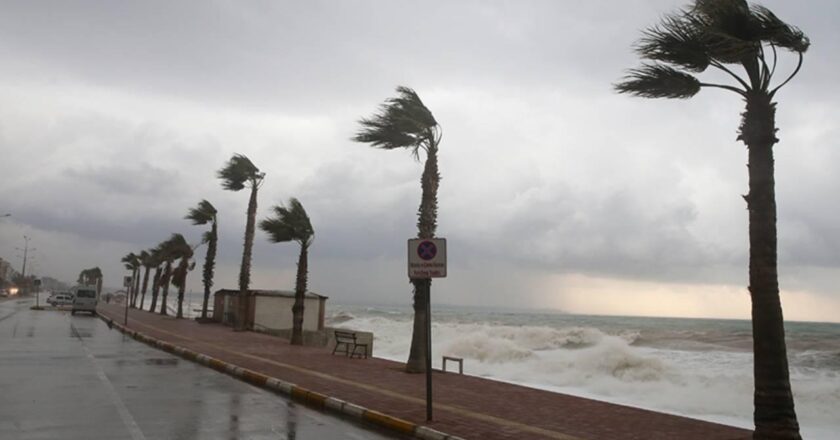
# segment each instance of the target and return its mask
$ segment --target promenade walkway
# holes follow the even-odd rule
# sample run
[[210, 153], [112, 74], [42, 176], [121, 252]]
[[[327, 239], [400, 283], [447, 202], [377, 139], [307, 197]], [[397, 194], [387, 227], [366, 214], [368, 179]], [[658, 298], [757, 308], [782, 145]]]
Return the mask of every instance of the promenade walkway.
[[[556, 393], [475, 377], [434, 371], [435, 421], [425, 422], [425, 375], [405, 374], [401, 363], [376, 358], [354, 359], [332, 355], [328, 349], [290, 346], [286, 340], [254, 332], [234, 332], [228, 327], [217, 324], [201, 324], [189, 319], [176, 319], [133, 309], [129, 316], [128, 328], [141, 334], [329, 396], [442, 432], [467, 439], [548, 439], [563, 440], [604, 439], [677, 440], [750, 439], [751, 431], [717, 424]], [[123, 310], [119, 305], [100, 304], [100, 315], [117, 323], [123, 323]]]

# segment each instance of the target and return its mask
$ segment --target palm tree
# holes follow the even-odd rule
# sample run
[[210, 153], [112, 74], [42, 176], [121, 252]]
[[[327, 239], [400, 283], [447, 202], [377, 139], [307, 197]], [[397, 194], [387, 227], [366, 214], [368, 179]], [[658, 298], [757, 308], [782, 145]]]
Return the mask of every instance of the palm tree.
[[159, 288], [162, 288], [160, 309], [159, 313], [162, 315], [168, 315], [167, 302], [169, 287], [173, 273], [173, 261], [179, 258], [178, 250], [179, 240], [175, 237], [181, 234], [173, 234], [170, 238], [159, 245], [159, 252], [164, 264], [164, 268], [159, 281]]
[[245, 155], [235, 154], [217, 174], [218, 178], [222, 180], [222, 187], [227, 190], [234, 191], [240, 191], [246, 187], [250, 187], [250, 196], [247, 213], [247, 217], [242, 259], [240, 268], [239, 283], [239, 311], [237, 315], [236, 330], [246, 330], [247, 298], [250, 281], [251, 258], [255, 229], [258, 190], [264, 180], [265, 173], [261, 172]]
[[190, 264], [190, 260], [194, 254], [193, 248], [189, 245], [181, 234], [173, 234], [169, 246], [169, 252], [176, 258], [180, 259], [178, 266], [173, 269], [172, 274], [171, 283], [178, 288], [178, 302], [176, 318], [183, 318], [183, 305], [186, 283], [187, 272], [195, 266]]
[[[777, 92], [797, 74], [810, 43], [802, 31], [785, 23], [767, 8], [759, 5], [749, 5], [743, 0], [696, 0], [691, 8], [664, 17], [662, 23], [645, 31], [636, 48], [641, 58], [650, 62], [630, 71], [616, 87], [619, 92], [649, 98], [691, 98], [703, 88], [717, 88], [736, 93], [746, 102], [738, 137], [748, 148], [749, 193], [745, 197], [749, 214], [750, 262], [749, 270], [754, 350], [754, 406], [755, 438], [800, 439], [800, 434], [790, 384], [777, 272], [777, 241], [773, 146], [777, 142], [775, 120], [776, 104], [773, 100]], [[776, 70], [777, 52], [782, 49], [795, 53], [799, 59], [793, 72], [775, 86], [771, 85]], [[701, 73], [711, 66], [735, 80], [735, 85], [700, 82], [692, 73]], [[728, 67], [741, 65], [746, 75], [742, 77]]]
[[163, 272], [163, 268], [165, 263], [162, 250], [165, 242], [161, 242], [152, 251], [152, 263], [155, 268], [155, 272], [152, 284], [152, 298], [149, 311], [153, 313], [156, 309], [161, 284], [161, 280]]
[[77, 282], [80, 284], [91, 285], [96, 285], [97, 298], [99, 298], [101, 293], [103, 276], [101, 269], [98, 267], [95, 267], [83, 270], [82, 270], [79, 275]]
[[[406, 87], [398, 87], [396, 91], [398, 96], [387, 100], [372, 117], [359, 120], [362, 127], [353, 138], [354, 141], [369, 144], [373, 147], [387, 150], [408, 149], [416, 160], [420, 160], [420, 150], [426, 151], [426, 159], [421, 180], [422, 195], [418, 215], [418, 238], [434, 238], [437, 218], [437, 193], [440, 179], [437, 160], [438, 148], [442, 134], [440, 126], [414, 90]], [[427, 318], [425, 308], [431, 283], [431, 279], [411, 279], [413, 285], [414, 325], [409, 358], [406, 365], [406, 371], [412, 373], [423, 373], [426, 369], [425, 345], [426, 347], [425, 322]]]
[[305, 293], [307, 289], [308, 269], [308, 250], [314, 240], [314, 231], [309, 218], [302, 204], [296, 198], [290, 198], [288, 207], [278, 206], [273, 207], [276, 217], [262, 220], [259, 225], [262, 230], [269, 234], [270, 241], [276, 243], [295, 241], [300, 245], [300, 251], [296, 278], [295, 299], [292, 309], [293, 315], [293, 324], [291, 344], [296, 345], [303, 345], [303, 328]]
[[127, 287], [126, 300], [130, 302], [133, 307], [136, 293], [134, 286], [140, 266], [139, 256], [132, 252], [130, 252], [121, 259], [126, 269], [131, 271], [130, 283]]
[[134, 283], [133, 288], [131, 303], [131, 308], [136, 308], [136, 303], [140, 288], [140, 271], [142, 268], [142, 262], [140, 259], [140, 255], [138, 254], [134, 263], [136, 267], [135, 272], [133, 279]]
[[148, 251], [146, 250], [142, 250], [139, 256], [140, 262], [143, 268], [145, 268], [142, 284], [142, 287], [140, 297], [140, 303], [139, 307], [141, 310], [143, 309], [145, 296], [148, 286], [149, 277], [151, 268], [155, 266], [154, 262], [153, 253], [152, 255], [153, 250]]
[[207, 200], [202, 200], [196, 208], [191, 208], [185, 218], [192, 221], [193, 225], [204, 225], [210, 223], [211, 229], [203, 234], [203, 242], [208, 244], [207, 251], [203, 268], [203, 276], [204, 294], [201, 315], [201, 319], [207, 319], [207, 315], [208, 303], [213, 283], [215, 260], [218, 239], [217, 226], [217, 211], [213, 205]]

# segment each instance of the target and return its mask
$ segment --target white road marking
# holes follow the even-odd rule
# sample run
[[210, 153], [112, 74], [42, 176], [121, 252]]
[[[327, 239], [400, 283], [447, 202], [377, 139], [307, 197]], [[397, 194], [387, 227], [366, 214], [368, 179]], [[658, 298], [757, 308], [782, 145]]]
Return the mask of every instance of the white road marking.
[[[114, 387], [90, 350], [81, 338], [79, 338], [85, 351], [87, 356], [95, 368], [97, 376], [105, 387], [121, 419], [131, 436], [132, 440], [146, 440], [146, 438], [122, 400], [119, 396]], [[72, 332], [77, 333], [74, 327]]]

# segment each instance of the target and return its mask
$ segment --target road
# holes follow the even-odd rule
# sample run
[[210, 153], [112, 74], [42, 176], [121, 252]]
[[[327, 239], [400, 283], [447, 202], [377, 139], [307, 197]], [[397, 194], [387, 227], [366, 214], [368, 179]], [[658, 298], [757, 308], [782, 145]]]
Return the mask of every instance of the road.
[[71, 316], [69, 311], [52, 310], [34, 311], [29, 309], [35, 299], [0, 299], [0, 439], [118, 440], [173, 439], [385, 439], [393, 436], [303, 406], [225, 375], [149, 347], [108, 328], [100, 319], [86, 315]]

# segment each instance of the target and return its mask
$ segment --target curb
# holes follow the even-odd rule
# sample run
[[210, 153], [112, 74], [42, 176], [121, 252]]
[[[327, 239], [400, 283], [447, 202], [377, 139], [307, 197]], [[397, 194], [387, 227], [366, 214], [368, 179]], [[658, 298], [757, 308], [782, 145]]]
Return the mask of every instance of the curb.
[[97, 312], [97, 316], [117, 330], [143, 343], [229, 375], [255, 386], [276, 392], [306, 405], [320, 410], [339, 414], [424, 440], [464, 440], [463, 438], [451, 435], [392, 416], [310, 390], [282, 380], [248, 369], [243, 368], [203, 354], [153, 338], [140, 332], [126, 328], [112, 319]]

